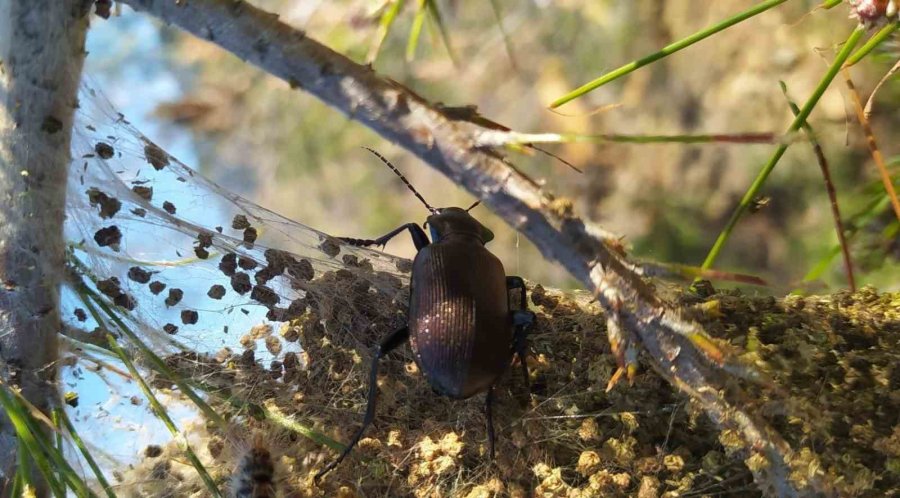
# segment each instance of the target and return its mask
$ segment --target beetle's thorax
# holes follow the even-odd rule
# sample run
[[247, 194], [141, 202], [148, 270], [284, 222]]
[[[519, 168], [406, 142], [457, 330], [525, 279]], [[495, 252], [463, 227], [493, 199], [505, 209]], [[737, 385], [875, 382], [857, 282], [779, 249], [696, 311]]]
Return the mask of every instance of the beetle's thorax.
[[491, 231], [474, 218], [464, 209], [457, 207], [440, 208], [427, 219], [427, 224], [431, 229], [432, 239], [435, 244], [444, 240], [465, 240], [485, 244], [493, 239], [494, 235]]

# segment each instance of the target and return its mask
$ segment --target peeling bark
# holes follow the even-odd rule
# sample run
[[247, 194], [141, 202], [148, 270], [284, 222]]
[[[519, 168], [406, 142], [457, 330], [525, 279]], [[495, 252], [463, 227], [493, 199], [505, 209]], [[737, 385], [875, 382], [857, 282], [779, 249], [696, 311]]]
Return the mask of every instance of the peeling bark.
[[[64, 261], [63, 220], [72, 123], [83, 58], [89, 1], [84, 0], [0, 0], [0, 375], [7, 382], [20, 388], [24, 396], [43, 411], [60, 404], [56, 383], [57, 335], [61, 328], [58, 306], [58, 292]], [[0, 469], [4, 488], [14, 473], [17, 457], [15, 432], [6, 419], [0, 422]]]
[[814, 476], [800, 485], [790, 481], [793, 449], [763, 421], [744, 410], [742, 396], [726, 395], [727, 368], [739, 373], [740, 365], [730, 365], [700, 325], [684, 317], [680, 308], [658, 297], [654, 289], [640, 277], [640, 269], [626, 259], [610, 234], [574, 215], [568, 200], [554, 197], [510, 164], [499, 151], [479, 145], [500, 127], [467, 108], [449, 108], [433, 104], [397, 82], [375, 73], [371, 66], [359, 65], [279, 20], [277, 16], [238, 0], [121, 0], [127, 4], [218, 45], [290, 84], [307, 92], [406, 149], [480, 199], [509, 224], [529, 238], [548, 259], [557, 261], [596, 295], [609, 318], [610, 339], [622, 372], [632, 376], [640, 344], [649, 355], [656, 369], [674, 386], [694, 396], [721, 427], [741, 434], [749, 454], [763, 458], [770, 464], [755, 473], [760, 486], [781, 496], [811, 496], [819, 493], [832, 494], [831, 486]]

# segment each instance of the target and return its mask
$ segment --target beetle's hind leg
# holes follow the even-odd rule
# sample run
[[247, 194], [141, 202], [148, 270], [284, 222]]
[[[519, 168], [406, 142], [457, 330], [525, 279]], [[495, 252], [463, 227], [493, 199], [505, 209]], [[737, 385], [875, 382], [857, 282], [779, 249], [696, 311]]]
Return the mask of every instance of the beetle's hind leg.
[[346, 237], [341, 237], [340, 240], [351, 245], [364, 247], [373, 246], [379, 246], [384, 247], [388, 241], [405, 230], [409, 230], [415, 246], [418, 251], [430, 244], [427, 236], [422, 228], [418, 225], [414, 223], [407, 223], [376, 239], [358, 239]]
[[516, 276], [510, 276], [506, 278], [508, 291], [519, 291], [515, 302], [510, 302], [510, 306], [514, 329], [513, 349], [519, 360], [524, 381], [530, 393], [530, 384], [526, 360], [528, 348], [527, 337], [530, 328], [535, 320], [535, 313], [528, 311], [527, 300], [527, 291], [523, 278]]
[[489, 454], [490, 460], [494, 461], [495, 453], [495, 435], [492, 416], [492, 407], [494, 395], [494, 386], [491, 386], [486, 393], [485, 404], [486, 430], [487, 428]]
[[374, 418], [377, 396], [377, 381], [378, 363], [380, 359], [390, 352], [406, 342], [409, 338], [409, 332], [408, 327], [404, 327], [389, 335], [380, 342], [372, 361], [369, 379], [369, 387], [366, 412], [361, 426], [336, 460], [327, 465], [326, 467], [315, 475], [314, 480], [317, 482], [327, 473], [341, 463], [343, 459], [347, 456], [360, 440], [366, 429], [372, 422]]

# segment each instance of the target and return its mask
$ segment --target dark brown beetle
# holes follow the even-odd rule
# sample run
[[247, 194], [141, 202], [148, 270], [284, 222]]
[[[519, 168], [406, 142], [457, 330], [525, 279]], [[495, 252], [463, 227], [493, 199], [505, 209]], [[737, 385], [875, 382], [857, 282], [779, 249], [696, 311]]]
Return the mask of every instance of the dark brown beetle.
[[[409, 341], [419, 368], [435, 391], [455, 399], [464, 399], [486, 391], [485, 408], [490, 457], [494, 458], [494, 433], [491, 409], [494, 385], [510, 366], [514, 353], [518, 355], [527, 386], [528, 378], [525, 360], [527, 329], [534, 321], [534, 313], [527, 311], [526, 288], [521, 277], [507, 277], [501, 262], [483, 246], [495, 235], [467, 212], [479, 203], [467, 209], [455, 207], [433, 208], [385, 158], [373, 150], [368, 149], [393, 170], [432, 213], [427, 219], [424, 227], [430, 227], [431, 243], [421, 226], [408, 223], [375, 240], [343, 238], [343, 242], [358, 246], [382, 246], [399, 233], [408, 229], [418, 252], [412, 267], [408, 324], [381, 341], [372, 360], [366, 413], [362, 425], [340, 456], [317, 474], [316, 480], [334, 468], [350, 453], [374, 418], [377, 390], [378, 361], [392, 350]], [[517, 291], [517, 302], [514, 310], [509, 301], [510, 291]]]

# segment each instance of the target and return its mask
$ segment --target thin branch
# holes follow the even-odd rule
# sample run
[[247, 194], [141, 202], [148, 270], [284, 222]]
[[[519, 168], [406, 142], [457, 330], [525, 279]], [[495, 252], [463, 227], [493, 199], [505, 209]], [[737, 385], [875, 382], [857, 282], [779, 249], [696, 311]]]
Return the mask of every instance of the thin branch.
[[775, 490], [781, 496], [806, 496], [830, 490], [817, 476], [802, 484], [790, 481], [792, 450], [776, 432], [752, 414], [742, 411], [743, 401], [725, 398], [727, 375], [723, 372], [720, 353], [699, 324], [683, 317], [679, 308], [664, 301], [635, 273], [634, 266], [619, 253], [608, 233], [573, 215], [569, 200], [553, 197], [492, 149], [474, 146], [491, 127], [449, 113], [396, 82], [376, 74], [371, 67], [359, 65], [278, 20], [276, 16], [235, 0], [122, 0], [125, 3], [212, 42], [298, 88], [302, 88], [343, 113], [403, 147], [486, 203], [494, 212], [533, 241], [547, 259], [557, 261], [594, 293], [609, 317], [619, 325], [616, 338], [627, 346], [623, 361], [633, 366], [632, 347], [641, 343], [664, 377], [699, 401], [715, 422], [742, 435], [749, 453], [765, 457], [770, 466], [755, 473], [761, 487]]
[[[828, 163], [822, 147], [815, 135], [814, 131], [807, 121], [800, 126], [808, 137], [821, 170], [830, 204], [838, 240], [850, 289], [855, 292], [856, 286], [852, 262], [837, 198]], [[796, 103], [788, 96], [786, 83], [781, 82], [781, 88], [794, 115], [798, 115], [800, 110]]]
[[890, 174], [884, 161], [883, 156], [879, 148], [873, 131], [865, 114], [861, 99], [852, 81], [849, 71], [844, 68], [843, 75], [850, 94], [853, 106], [866, 138], [867, 145], [881, 177], [885, 190], [890, 198], [893, 209], [898, 220], [900, 220], [900, 201], [894, 188]]

